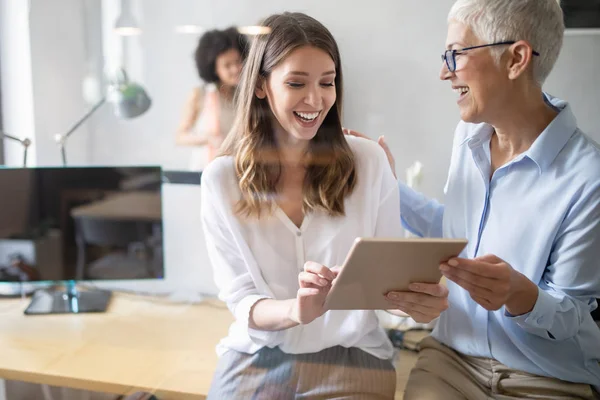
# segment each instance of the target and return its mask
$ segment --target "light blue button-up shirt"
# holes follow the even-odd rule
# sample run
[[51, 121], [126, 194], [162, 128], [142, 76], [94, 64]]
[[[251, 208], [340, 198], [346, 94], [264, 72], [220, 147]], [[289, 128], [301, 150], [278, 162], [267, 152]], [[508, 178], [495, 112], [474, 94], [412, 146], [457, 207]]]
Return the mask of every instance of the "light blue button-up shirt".
[[538, 300], [530, 313], [514, 318], [502, 309], [492, 312], [486, 310], [469, 297], [468, 292], [452, 282], [448, 282], [450, 308], [441, 315], [433, 334], [436, 339], [466, 355], [493, 358], [512, 368], [543, 376], [600, 386], [600, 330], [589, 314], [597, 307], [595, 298], [600, 298], [600, 148], [578, 129], [575, 118], [567, 102], [547, 96], [545, 100], [560, 112], [528, 150], [491, 174], [490, 140], [494, 129], [490, 125], [461, 123], [457, 126], [443, 205], [427, 198], [400, 183], [402, 223], [405, 227], [419, 236], [429, 237], [468, 238], [469, 244], [461, 256], [471, 258], [491, 254], [498, 256], [539, 286]]

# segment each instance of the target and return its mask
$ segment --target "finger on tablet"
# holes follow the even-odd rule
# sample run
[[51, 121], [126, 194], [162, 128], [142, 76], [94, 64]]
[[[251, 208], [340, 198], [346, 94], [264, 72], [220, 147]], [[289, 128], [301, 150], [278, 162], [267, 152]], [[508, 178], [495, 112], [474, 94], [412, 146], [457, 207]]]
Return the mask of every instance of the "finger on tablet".
[[304, 268], [304, 272], [309, 272], [320, 276], [330, 281], [334, 279], [335, 277], [334, 273], [328, 268], [322, 265], [315, 262], [310, 261], [305, 263]]

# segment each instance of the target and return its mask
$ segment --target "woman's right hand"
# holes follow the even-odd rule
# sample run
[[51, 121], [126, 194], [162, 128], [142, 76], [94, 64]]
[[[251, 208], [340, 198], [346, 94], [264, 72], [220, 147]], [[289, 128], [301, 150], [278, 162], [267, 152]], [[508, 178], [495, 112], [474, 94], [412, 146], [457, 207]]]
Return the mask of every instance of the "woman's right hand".
[[326, 297], [330, 290], [333, 282], [339, 272], [339, 267], [330, 269], [320, 264], [313, 262], [307, 262], [304, 266], [304, 270], [300, 273], [298, 278], [300, 287], [292, 307], [290, 319], [299, 324], [308, 324], [321, 316], [327, 311], [324, 306]]

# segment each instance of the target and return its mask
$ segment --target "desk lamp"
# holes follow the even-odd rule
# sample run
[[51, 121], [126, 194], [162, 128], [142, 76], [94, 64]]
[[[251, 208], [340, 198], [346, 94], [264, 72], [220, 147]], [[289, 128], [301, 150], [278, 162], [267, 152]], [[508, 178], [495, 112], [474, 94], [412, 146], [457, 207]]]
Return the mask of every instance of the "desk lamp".
[[18, 142], [22, 145], [24, 149], [23, 162], [23, 167], [26, 167], [27, 163], [28, 149], [32, 143], [30, 139], [26, 138], [24, 139], [20, 139], [14, 136], [5, 133], [1, 131], [0, 132], [0, 139], [4, 138]]
[[117, 80], [109, 85], [107, 95], [96, 104], [64, 134], [56, 134], [55, 139], [60, 148], [63, 166], [67, 165], [65, 145], [69, 137], [86, 121], [106, 102], [112, 104], [114, 113], [116, 117], [124, 119], [132, 119], [145, 113], [150, 107], [152, 102], [143, 87], [138, 84], [129, 81], [125, 70], [121, 69], [118, 72]]

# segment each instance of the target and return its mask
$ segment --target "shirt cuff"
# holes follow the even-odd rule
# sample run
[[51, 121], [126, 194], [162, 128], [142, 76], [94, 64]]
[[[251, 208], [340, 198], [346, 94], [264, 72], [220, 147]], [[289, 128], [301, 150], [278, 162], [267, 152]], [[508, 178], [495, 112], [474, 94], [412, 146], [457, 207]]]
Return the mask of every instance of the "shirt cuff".
[[284, 333], [283, 331], [270, 331], [258, 330], [250, 328], [249, 325], [250, 312], [256, 303], [261, 300], [270, 299], [270, 296], [258, 295], [248, 295], [238, 302], [234, 313], [235, 319], [247, 329], [249, 336], [253, 342], [259, 345], [273, 347], [281, 343]]
[[547, 332], [551, 331], [556, 311], [556, 303], [557, 299], [538, 287], [538, 298], [531, 312], [517, 316], [513, 316], [505, 310], [505, 315], [524, 329], [529, 330], [537, 330], [541, 329]]
[[398, 179], [398, 184], [401, 200], [408, 202], [406, 203], [411, 203], [411, 200], [414, 204], [414, 200], [419, 198], [419, 195], [412, 189], [406, 184], [399, 180]]
[[409, 210], [412, 210], [417, 202], [418, 196], [415, 191], [407, 185], [398, 179], [398, 185], [400, 196], [401, 226], [406, 230], [418, 236], [424, 236], [416, 232], [415, 228], [411, 225], [405, 217], [410, 214]]

